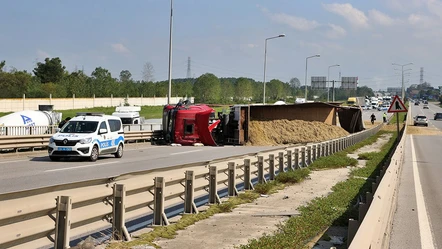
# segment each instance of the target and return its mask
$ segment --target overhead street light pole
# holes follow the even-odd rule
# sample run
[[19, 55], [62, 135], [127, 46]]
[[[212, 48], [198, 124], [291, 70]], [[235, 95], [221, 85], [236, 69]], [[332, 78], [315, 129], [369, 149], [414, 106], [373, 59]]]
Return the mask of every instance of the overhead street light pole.
[[337, 67], [341, 66], [338, 64], [334, 64], [336, 65], [332, 65], [328, 67], [328, 71], [327, 82], [327, 102], [329, 102], [329, 94], [330, 96], [329, 92], [330, 88], [329, 86], [330, 82], [329, 76], [330, 72], [330, 68], [333, 67]]
[[307, 102], [307, 73], [308, 63], [308, 59], [316, 57], [320, 57], [320, 55], [319, 54], [315, 54], [317, 55], [310, 56], [306, 58], [306, 62], [305, 77], [305, 102]]
[[169, 69], [168, 76], [168, 89], [167, 104], [170, 104], [171, 96], [172, 75], [172, 37], [173, 19], [173, 0], [171, 0], [170, 3], [170, 19], [169, 46], [169, 66], [168, 71]]
[[264, 67], [264, 71], [263, 88], [263, 104], [267, 103], [266, 102], [265, 100], [266, 98], [266, 68], [267, 50], [267, 41], [271, 39], [282, 38], [280, 37], [285, 37], [285, 34], [280, 34], [280, 35], [268, 38], [265, 39], [265, 50]]
[[[400, 66], [401, 68], [401, 76], [402, 78], [401, 83], [402, 81], [401, 98], [403, 102], [404, 100], [405, 95], [404, 80], [404, 67], [409, 65], [413, 65], [413, 63], [403, 64], [403, 65], [395, 63], [392, 63], [392, 65]], [[411, 70], [410, 68], [409, 70]]]

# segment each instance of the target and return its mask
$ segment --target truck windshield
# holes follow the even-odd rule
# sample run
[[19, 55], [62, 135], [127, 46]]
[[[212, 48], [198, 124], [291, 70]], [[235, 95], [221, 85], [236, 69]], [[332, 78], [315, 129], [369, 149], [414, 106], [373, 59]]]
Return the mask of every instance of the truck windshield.
[[96, 131], [98, 126], [98, 122], [96, 121], [70, 121], [65, 125], [64, 125], [62, 129], [61, 128], [60, 133], [92, 133]]
[[121, 118], [122, 124], [132, 124], [133, 119], [131, 118]]

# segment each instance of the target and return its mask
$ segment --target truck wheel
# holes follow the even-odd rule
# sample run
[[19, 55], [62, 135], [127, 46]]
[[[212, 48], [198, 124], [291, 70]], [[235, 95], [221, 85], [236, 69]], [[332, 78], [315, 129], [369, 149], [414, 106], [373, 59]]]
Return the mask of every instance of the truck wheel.
[[117, 158], [121, 158], [123, 155], [123, 145], [120, 143], [118, 147], [118, 149], [116, 153], [114, 153], [115, 157]]
[[49, 156], [50, 160], [53, 161], [59, 161], [60, 159], [60, 157]]
[[94, 162], [98, 159], [99, 155], [98, 145], [97, 147], [97, 145], [94, 145], [91, 151], [91, 154], [89, 158], [90, 161]]

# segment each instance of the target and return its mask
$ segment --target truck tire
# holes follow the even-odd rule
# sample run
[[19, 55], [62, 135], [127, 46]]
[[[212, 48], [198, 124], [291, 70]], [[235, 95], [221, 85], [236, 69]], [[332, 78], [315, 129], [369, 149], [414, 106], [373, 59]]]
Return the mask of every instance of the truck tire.
[[91, 151], [91, 154], [89, 158], [90, 161], [94, 162], [98, 159], [99, 155], [99, 150], [97, 145], [94, 145]]
[[120, 143], [116, 152], [115, 154], [114, 152], [115, 157], [117, 158], [121, 158], [123, 155], [123, 145]]

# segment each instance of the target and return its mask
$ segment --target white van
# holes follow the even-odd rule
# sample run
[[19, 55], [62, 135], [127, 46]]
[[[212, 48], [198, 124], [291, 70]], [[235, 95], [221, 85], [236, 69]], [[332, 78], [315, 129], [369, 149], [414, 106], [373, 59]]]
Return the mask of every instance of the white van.
[[100, 155], [109, 154], [114, 154], [116, 158], [121, 158], [123, 155], [124, 143], [124, 132], [122, 122], [119, 117], [112, 116], [99, 113], [77, 113], [77, 116], [71, 119], [55, 134], [50, 139], [48, 149], [49, 156], [52, 161], [57, 161], [61, 158], [76, 157], [88, 157], [90, 161], [96, 161]]

